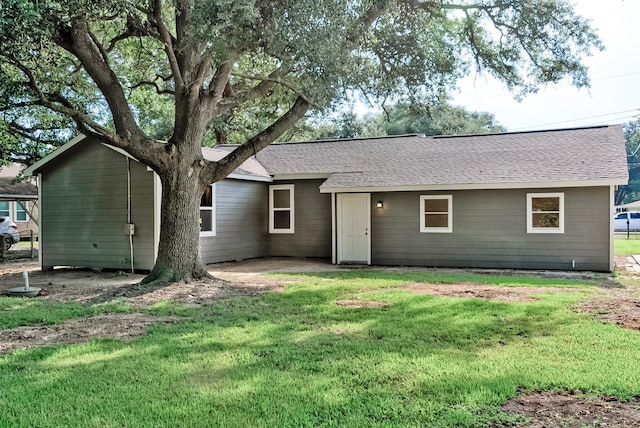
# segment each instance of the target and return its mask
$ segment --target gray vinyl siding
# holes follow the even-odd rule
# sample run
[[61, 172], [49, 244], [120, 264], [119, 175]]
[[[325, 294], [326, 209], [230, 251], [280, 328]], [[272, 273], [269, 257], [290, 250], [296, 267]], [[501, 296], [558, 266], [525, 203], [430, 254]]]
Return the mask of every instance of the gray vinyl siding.
[[217, 183], [215, 192], [216, 202], [216, 236], [202, 236], [200, 240], [201, 256], [204, 263], [211, 263], [240, 260], [251, 258], [263, 257], [267, 255], [268, 245], [268, 184], [263, 182], [245, 181], [227, 179]]
[[[572, 269], [572, 261], [575, 260], [575, 270], [609, 271], [610, 267], [609, 241], [610, 237], [610, 187], [584, 188], [427, 192], [372, 193], [372, 263], [382, 265], [399, 265], [498, 268], [543, 269]], [[564, 192], [565, 209], [565, 232], [561, 234], [528, 234], [526, 224], [526, 193]], [[420, 196], [426, 194], [453, 194], [453, 233], [420, 233]], [[379, 200], [384, 201], [384, 209], [377, 209], [374, 205]]]
[[293, 234], [282, 233], [284, 234], [273, 233], [269, 234], [270, 247], [269, 256], [276, 256], [331, 258], [331, 198], [329, 194], [320, 194], [319, 187], [325, 180], [295, 180], [274, 182], [273, 184], [294, 184], [294, 193], [295, 225]]
[[[42, 267], [67, 266], [125, 269], [130, 268], [130, 250], [129, 239], [123, 230], [128, 220], [127, 207], [127, 164], [126, 157], [97, 143], [88, 142], [66, 154], [61, 161], [54, 162], [42, 171], [41, 229]], [[132, 207], [132, 220], [136, 227], [133, 239], [134, 249], [134, 268], [139, 269], [151, 269], [153, 260], [153, 174], [147, 171], [145, 166], [132, 160], [131, 165]]]

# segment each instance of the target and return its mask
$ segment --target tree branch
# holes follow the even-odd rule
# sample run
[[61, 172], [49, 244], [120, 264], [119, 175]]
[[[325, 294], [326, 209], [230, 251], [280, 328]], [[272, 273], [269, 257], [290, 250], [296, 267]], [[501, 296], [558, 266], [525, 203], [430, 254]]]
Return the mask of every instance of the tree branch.
[[207, 94], [211, 96], [216, 100], [218, 100], [222, 98], [226, 88], [229, 83], [229, 79], [231, 75], [233, 69], [233, 65], [236, 59], [236, 56], [231, 56], [230, 54], [226, 61], [222, 62], [217, 69], [211, 82], [208, 87]]
[[294, 125], [301, 118], [302, 118], [310, 106], [309, 102], [302, 97], [298, 97], [292, 107], [282, 116], [270, 126], [256, 135], [227, 155], [221, 160], [217, 162], [208, 162], [202, 173], [205, 182], [211, 183], [222, 179], [232, 172], [251, 156], [264, 148], [281, 136], [284, 132]]
[[[277, 84], [281, 85], [287, 88], [296, 94], [297, 96], [302, 98], [309, 103], [310, 106], [315, 108], [319, 106], [317, 106], [305, 95], [298, 89], [294, 87], [287, 82], [278, 77], [271, 77], [271, 75], [267, 77], [262, 77], [250, 75], [239, 73], [232, 73], [232, 75], [238, 77], [249, 80], [259, 80], [262, 82], [251, 90], [256, 89], [255, 93], [266, 94], [270, 90]], [[266, 83], [263, 89], [258, 88], [262, 83]]]
[[180, 92], [184, 90], [185, 86], [185, 82], [183, 78], [179, 63], [175, 54], [175, 48], [176, 40], [170, 33], [165, 25], [162, 13], [162, 0], [154, 0], [152, 15], [153, 19], [150, 20], [157, 30], [159, 34], [159, 39], [164, 44], [165, 50], [175, 82], [176, 90]]
[[130, 87], [130, 92], [137, 88], [144, 86], [151, 86], [155, 88], [157, 94], [161, 94], [175, 95], [175, 91], [168, 89], [164, 89], [160, 88], [160, 87], [156, 81], [141, 81], [136, 84]]
[[[260, 83], [248, 90], [240, 92], [228, 98], [225, 98], [219, 101], [217, 108], [220, 114], [224, 114], [243, 104], [266, 96], [287, 73], [287, 71], [281, 66], [274, 70], [265, 78], [253, 76], [249, 76], [245, 77], [253, 80], [260, 80]], [[242, 77], [242, 74], [233, 74]]]
[[[75, 56], [80, 62], [86, 71], [96, 84], [107, 102], [112, 113], [116, 133], [129, 138], [121, 141], [132, 141], [134, 136], [139, 137], [143, 135], [136, 122], [118, 78], [103, 57], [104, 51], [96, 45], [91, 37], [88, 23], [80, 17], [71, 27], [59, 27], [54, 37], [54, 42]], [[81, 115], [74, 109], [72, 116], [76, 121], [81, 120], [93, 128], [108, 131], [103, 127], [98, 125], [86, 115]], [[121, 143], [120, 147], [125, 149], [131, 146], [127, 143]], [[63, 110], [69, 107], [65, 106]]]

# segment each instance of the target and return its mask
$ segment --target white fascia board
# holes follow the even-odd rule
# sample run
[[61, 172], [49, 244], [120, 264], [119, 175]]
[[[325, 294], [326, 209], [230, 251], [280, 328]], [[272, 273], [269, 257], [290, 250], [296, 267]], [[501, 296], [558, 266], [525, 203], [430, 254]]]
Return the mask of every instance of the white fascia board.
[[464, 190], [486, 190], [519, 189], [552, 188], [583, 187], [609, 186], [623, 183], [620, 179], [604, 179], [602, 180], [592, 180], [570, 181], [548, 182], [487, 183], [467, 184], [449, 184], [427, 185], [384, 186], [360, 187], [320, 187], [320, 193], [351, 193], [374, 192], [418, 191], [441, 191]]
[[[286, 180], [295, 180], [316, 179], [327, 179], [333, 174], [329, 173], [320, 173], [306, 174], [277, 174], [273, 175], [273, 181]], [[329, 191], [325, 193], [330, 193]]]
[[260, 176], [256, 176], [243, 174], [231, 173], [225, 178], [250, 181], [271, 182], [274, 180], [270, 177]]
[[46, 164], [50, 162], [67, 151], [72, 148], [80, 142], [85, 139], [85, 135], [80, 134], [62, 146], [40, 160], [24, 170], [22, 175], [34, 175], [35, 171], [36, 171]]

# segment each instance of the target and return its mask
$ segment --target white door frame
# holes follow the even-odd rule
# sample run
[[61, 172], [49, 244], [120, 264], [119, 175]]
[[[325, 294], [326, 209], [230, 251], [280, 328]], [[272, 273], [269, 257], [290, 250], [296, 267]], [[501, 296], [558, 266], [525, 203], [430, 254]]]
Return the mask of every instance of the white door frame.
[[336, 217], [337, 223], [336, 231], [337, 241], [337, 263], [341, 263], [343, 261], [342, 252], [342, 235], [341, 231], [342, 221], [342, 208], [343, 200], [353, 196], [366, 196], [366, 208], [365, 212], [366, 218], [367, 253], [366, 258], [366, 263], [371, 265], [371, 197], [370, 193], [342, 193], [337, 195], [337, 213]]

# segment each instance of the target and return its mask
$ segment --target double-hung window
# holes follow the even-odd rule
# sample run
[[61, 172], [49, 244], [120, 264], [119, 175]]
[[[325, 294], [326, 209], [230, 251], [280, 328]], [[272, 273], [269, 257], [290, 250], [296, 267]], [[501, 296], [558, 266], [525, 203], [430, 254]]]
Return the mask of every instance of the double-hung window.
[[17, 222], [28, 222], [29, 220], [27, 211], [28, 207], [28, 202], [26, 201], [22, 201], [21, 203], [15, 202], [15, 217], [14, 221]]
[[529, 193], [527, 196], [527, 233], [564, 233], [564, 193]]
[[11, 217], [10, 201], [3, 201], [1, 202], [0, 203], [0, 217]]
[[451, 233], [453, 228], [452, 225], [452, 195], [420, 195], [420, 232], [427, 233]]
[[200, 236], [216, 236], [216, 227], [215, 187], [215, 183], [207, 187], [201, 198], [200, 209]]
[[294, 233], [294, 185], [290, 184], [288, 185], [275, 185], [269, 186], [269, 233]]

